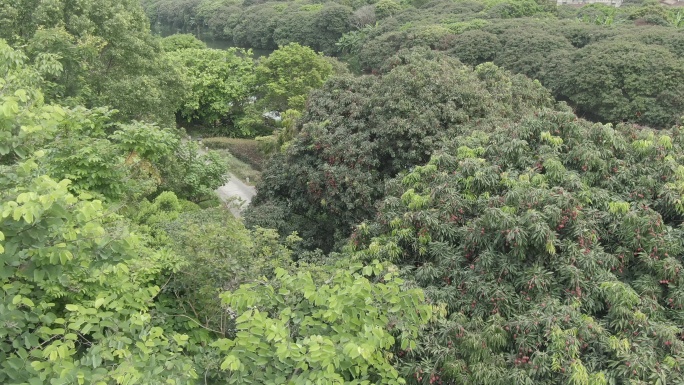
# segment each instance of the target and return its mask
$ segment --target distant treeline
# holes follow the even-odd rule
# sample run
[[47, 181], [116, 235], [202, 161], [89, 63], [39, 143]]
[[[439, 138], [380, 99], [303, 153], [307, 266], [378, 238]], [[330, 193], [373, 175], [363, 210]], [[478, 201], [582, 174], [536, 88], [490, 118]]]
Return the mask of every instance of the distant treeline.
[[315, 4], [308, 2], [271, 2], [219, 0], [142, 0], [153, 25], [165, 25], [178, 31], [200, 33], [216, 38], [231, 40], [237, 46], [259, 49], [273, 49], [291, 42], [296, 42], [327, 54], [341, 57], [357, 72], [376, 73], [387, 59], [401, 49], [421, 46], [445, 52], [471, 66], [491, 61], [512, 71], [541, 81], [557, 99], [569, 101], [580, 115], [599, 121], [614, 122], [628, 121], [663, 128], [675, 124], [684, 112], [684, 10], [648, 2], [639, 3], [629, 2], [618, 8], [597, 4], [580, 7], [557, 6], [553, 3], [540, 0], [483, 1], [408, 1], [382, 0], [371, 3], [353, 0]]

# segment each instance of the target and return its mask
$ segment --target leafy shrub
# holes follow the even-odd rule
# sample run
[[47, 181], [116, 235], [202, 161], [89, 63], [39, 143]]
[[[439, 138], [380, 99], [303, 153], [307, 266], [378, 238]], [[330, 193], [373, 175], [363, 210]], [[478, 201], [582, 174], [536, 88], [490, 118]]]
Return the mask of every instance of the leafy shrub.
[[160, 191], [173, 191], [178, 198], [188, 200], [195, 203], [199, 203], [207, 200], [214, 201], [216, 197], [214, 190], [225, 183], [227, 171], [226, 163], [217, 155], [212, 153], [206, 154], [201, 154], [197, 144], [193, 142], [180, 142], [173, 154], [160, 160], [157, 165], [160, 169], [161, 179]]
[[411, 350], [420, 327], [429, 321], [432, 315], [430, 306], [425, 305], [420, 290], [404, 288], [395, 268], [376, 263], [364, 267], [357, 265], [334, 268], [322, 273], [326, 279], [313, 278], [310, 271], [287, 272], [283, 269], [276, 269], [276, 278], [243, 286], [239, 289], [222, 295], [223, 303], [236, 313], [235, 321], [237, 332], [235, 338], [220, 340], [213, 344], [228, 353], [220, 368], [229, 370], [232, 383], [255, 382], [265, 384], [371, 384], [401, 385], [405, 383], [391, 363], [394, 359], [391, 349], [396, 346]]
[[166, 52], [170, 52], [179, 50], [184, 49], [202, 49], [207, 48], [206, 44], [198, 39], [192, 34], [175, 34], [166, 37], [162, 39], [162, 46]]
[[[203, 210], [181, 213], [160, 225], [168, 240], [168, 245], [174, 252], [184, 256], [186, 262], [183, 269], [172, 275], [165, 290], [179, 301], [179, 307], [208, 327], [219, 332], [223, 336], [232, 335], [230, 328], [232, 322], [220, 305], [219, 294], [224, 291], [237, 289], [240, 285], [252, 282], [261, 278], [274, 276], [274, 268], [291, 268], [291, 250], [277, 243], [278, 235], [272, 230], [258, 230], [250, 231], [224, 207], [216, 207]], [[291, 237], [290, 243], [296, 242], [296, 237]], [[201, 313], [194, 312], [201, 309]]]
[[401, 10], [401, 5], [393, 0], [379, 0], [375, 5], [375, 13], [379, 20], [393, 15]]

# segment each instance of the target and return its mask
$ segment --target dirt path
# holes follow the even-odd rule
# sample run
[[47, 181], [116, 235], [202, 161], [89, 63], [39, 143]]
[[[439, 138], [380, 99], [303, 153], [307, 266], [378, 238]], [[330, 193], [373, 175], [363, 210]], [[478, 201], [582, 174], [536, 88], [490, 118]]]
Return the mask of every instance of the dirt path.
[[218, 195], [223, 201], [228, 202], [231, 207], [231, 212], [238, 218], [240, 218], [242, 210], [251, 202], [252, 198], [256, 195], [256, 191], [254, 187], [247, 185], [242, 181], [231, 174], [229, 174], [230, 179], [227, 183], [216, 190]]

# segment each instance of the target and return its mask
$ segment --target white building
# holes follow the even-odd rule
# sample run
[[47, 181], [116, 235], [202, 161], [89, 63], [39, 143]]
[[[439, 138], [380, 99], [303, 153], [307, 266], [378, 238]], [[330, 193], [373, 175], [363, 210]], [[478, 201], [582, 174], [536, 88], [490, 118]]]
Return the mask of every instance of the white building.
[[581, 5], [599, 3], [617, 7], [621, 6], [623, 0], [557, 0], [557, 5]]

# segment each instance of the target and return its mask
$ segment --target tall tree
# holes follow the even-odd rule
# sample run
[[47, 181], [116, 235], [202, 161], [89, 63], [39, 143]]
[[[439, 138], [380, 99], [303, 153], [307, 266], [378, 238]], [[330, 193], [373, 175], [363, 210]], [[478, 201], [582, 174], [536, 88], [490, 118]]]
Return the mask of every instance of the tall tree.
[[322, 86], [324, 82], [333, 72], [332, 65], [319, 54], [307, 47], [302, 46], [297, 43], [292, 43], [279, 48], [266, 58], [262, 59], [256, 69], [256, 77], [255, 81], [258, 86], [259, 103], [268, 109], [283, 112], [289, 109], [303, 110], [309, 92]]
[[171, 123], [183, 92], [177, 71], [163, 56], [158, 39], [150, 35], [149, 22], [138, 1], [131, 0], [119, 1], [108, 0], [86, 1], [69, 0], [56, 2], [13, 1], [0, 8], [0, 19], [16, 19], [10, 23], [3, 23], [0, 27], [0, 37], [8, 40], [10, 44], [26, 46], [27, 53], [34, 59], [42, 54], [51, 53], [59, 56], [64, 70], [58, 75], [45, 78], [48, 84], [45, 88], [47, 100], [72, 100], [74, 105], [82, 103], [88, 107], [109, 106], [120, 111], [121, 119], [136, 119]]
[[242, 109], [253, 94], [254, 80], [254, 65], [251, 52], [236, 48], [231, 48], [226, 50], [204, 49], [193, 48], [177, 50], [168, 54], [169, 59], [179, 66], [186, 78], [189, 89], [180, 109], [181, 116], [189, 121], [193, 121], [209, 125], [215, 125], [221, 121], [229, 122], [242, 114]]
[[637, 43], [612, 40], [605, 40], [587, 46], [569, 55], [563, 55], [547, 63], [547, 72], [548, 82], [555, 91], [577, 105], [580, 111], [600, 120], [613, 122], [628, 121], [660, 128], [667, 128], [676, 122], [684, 113], [684, 62], [666, 49], [662, 47]]
[[131, 228], [128, 222], [82, 188], [76, 196], [70, 190], [71, 181], [60, 175], [53, 179], [44, 172], [56, 173], [50, 159], [52, 151], [46, 144], [51, 144], [61, 126], [79, 123], [84, 126], [92, 124], [82, 113], [72, 116], [70, 111], [57, 105], [44, 104], [41, 92], [35, 85], [40, 82], [36, 69], [23, 64], [25, 57], [0, 40], [0, 73], [5, 74], [0, 89], [0, 132], [3, 139], [0, 181], [0, 341], [0, 380], [3, 384], [50, 383], [144, 383], [187, 382], [197, 377], [192, 363], [182, 352], [189, 338], [157, 324], [149, 311], [159, 290], [154, 281], [161, 271], [175, 269], [180, 261], [171, 254], [150, 248]]
[[447, 319], [424, 334], [417, 350], [405, 352], [402, 373], [414, 383], [439, 382], [457, 384], [545, 384], [678, 383], [683, 381], [684, 343], [681, 326], [684, 319], [681, 221], [684, 215], [681, 202], [684, 165], [683, 128], [656, 131], [632, 125], [591, 124], [568, 112], [540, 111], [516, 123], [474, 128], [452, 138], [425, 166], [418, 166], [389, 183], [378, 217], [357, 227], [349, 244], [365, 260], [388, 260], [400, 265], [406, 277], [425, 289], [428, 298], [447, 309]]
[[478, 67], [475, 71], [444, 55], [432, 55], [428, 51], [418, 50], [413, 52], [402, 52], [387, 63], [387, 73], [380, 77], [334, 78], [327, 82], [323, 89], [312, 93], [304, 114], [298, 124], [299, 135], [284, 154], [275, 157], [265, 171], [256, 196], [246, 216], [248, 223], [271, 226], [275, 224], [286, 234], [296, 229], [310, 245], [328, 250], [337, 242], [348, 236], [351, 226], [373, 215], [375, 202], [383, 196], [385, 181], [402, 171], [425, 162], [441, 139], [449, 136], [471, 121], [483, 123], [504, 118], [515, 118], [535, 105], [551, 105], [547, 90], [521, 76], [513, 76], [490, 64]]

